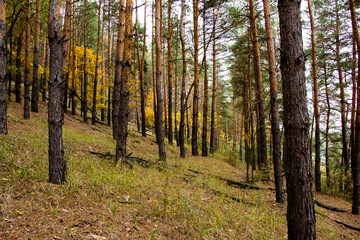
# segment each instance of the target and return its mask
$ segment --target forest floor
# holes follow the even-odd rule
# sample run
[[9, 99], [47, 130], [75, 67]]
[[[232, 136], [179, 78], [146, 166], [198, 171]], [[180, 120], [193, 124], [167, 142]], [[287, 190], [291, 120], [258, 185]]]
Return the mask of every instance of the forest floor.
[[[262, 173], [254, 171], [254, 185], [263, 188], [259, 190], [238, 188], [234, 185], [227, 184], [225, 178], [240, 182], [245, 182], [246, 164], [237, 160], [233, 152], [223, 150], [210, 157], [192, 157], [188, 149], [186, 159], [180, 159], [177, 146], [166, 145], [167, 159], [166, 166], [135, 164], [132, 170], [114, 164], [114, 158], [91, 154], [90, 151], [101, 153], [114, 153], [115, 143], [111, 134], [111, 128], [105, 125], [87, 125], [81, 122], [80, 116], [66, 115], [63, 134], [68, 170], [66, 183], [62, 185], [55, 185], [48, 183], [48, 144], [47, 109], [45, 104], [40, 104], [40, 113], [31, 113], [31, 120], [22, 120], [22, 105], [10, 101], [8, 112], [9, 132], [8, 136], [0, 136], [0, 239], [204, 239], [287, 239], [286, 204], [275, 203], [275, 191], [267, 189], [275, 187], [272, 181], [260, 181]], [[349, 212], [335, 212], [316, 205], [316, 226], [318, 239], [360, 239], [360, 232], [344, 226], [336, 220], [360, 229], [360, 217], [350, 214], [351, 206], [349, 199], [325, 193], [314, 193], [315, 199], [323, 203], [347, 210]], [[159, 158], [154, 136], [143, 137], [130, 126], [127, 149], [133, 156], [154, 162]]]

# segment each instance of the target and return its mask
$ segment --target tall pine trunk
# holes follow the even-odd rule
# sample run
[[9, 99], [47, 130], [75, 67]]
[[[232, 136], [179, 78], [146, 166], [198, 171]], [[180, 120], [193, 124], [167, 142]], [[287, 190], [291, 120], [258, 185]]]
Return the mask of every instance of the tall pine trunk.
[[31, 104], [31, 111], [34, 112], [38, 112], [39, 89], [38, 73], [39, 63], [39, 42], [40, 22], [40, 0], [36, 0], [36, 10], [35, 21], [34, 42], [34, 46], [33, 73], [32, 91]]
[[119, 125], [120, 98], [121, 80], [122, 69], [124, 46], [124, 36], [125, 8], [125, 0], [121, 0], [120, 3], [118, 26], [117, 49], [116, 53], [115, 74], [114, 78], [113, 99], [113, 113], [112, 117], [113, 127], [113, 135], [114, 139], [118, 139]]
[[62, 133], [62, 127], [64, 120], [63, 104], [64, 82], [64, 65], [66, 56], [66, 52], [64, 50], [64, 44], [59, 26], [60, 14], [60, 9], [61, 5], [59, 1], [55, 0], [50, 0], [49, 11], [49, 19], [48, 24], [49, 34], [50, 58], [49, 94], [48, 115], [49, 141], [49, 180], [51, 183], [58, 184], [66, 181], [66, 162], [64, 158], [64, 153]]
[[15, 86], [16, 103], [21, 103], [21, 77], [22, 75], [20, 70], [21, 66], [21, 55], [23, 44], [23, 32], [21, 31], [18, 36], [16, 43], [17, 41], [16, 47], [17, 45], [16, 58], [15, 63], [16, 67]]
[[263, 100], [264, 102], [263, 86], [261, 70], [260, 55], [258, 36], [256, 22], [254, 0], [249, 0], [250, 8], [250, 25], [251, 35], [252, 47], [254, 62], [254, 68], [256, 88], [256, 95], [255, 93], [257, 104], [257, 111], [258, 119], [257, 124], [258, 128], [257, 132], [258, 158], [258, 162], [260, 163], [259, 168], [263, 167], [267, 168], [268, 163], [267, 162], [267, 156], [266, 135], [265, 116], [264, 109], [264, 105]]
[[[66, 40], [64, 43], [64, 48], [67, 54], [70, 53], [71, 33], [71, 17], [72, 13], [71, 12], [71, 4], [72, 4], [70, 0], [67, 0], [66, 3], [65, 12], [65, 16], [63, 34]], [[70, 58], [66, 58], [65, 61], [66, 70], [65, 73], [65, 77], [64, 82], [65, 80], [64, 93], [64, 97], [63, 102], [64, 100], [63, 109], [64, 107], [64, 112], [67, 113], [68, 92], [69, 79], [69, 75], [70, 71], [69, 71], [71, 63]]]
[[208, 79], [207, 70], [206, 49], [206, 25], [205, 14], [206, 12], [204, 7], [203, 12], [203, 44], [204, 54], [203, 58], [204, 68], [204, 87], [203, 94], [204, 92], [203, 112], [203, 119], [202, 140], [202, 156], [208, 156], [207, 136], [208, 128], [207, 130], [208, 121], [207, 123], [208, 111]]
[[7, 84], [5, 76], [6, 76], [6, 9], [5, 11], [6, 1], [4, 0], [0, 0], [0, 134], [5, 135], [7, 134], [7, 107], [6, 88], [6, 84]]
[[309, 18], [310, 18], [311, 30], [312, 61], [313, 88], [314, 99], [313, 103], [314, 103], [315, 128], [315, 185], [316, 191], [320, 192], [321, 190], [321, 182], [320, 159], [320, 116], [318, 102], [319, 102], [318, 97], [318, 72], [316, 57], [316, 52], [315, 31], [314, 22], [312, 10], [311, 0], [308, 0]]
[[216, 143], [215, 130], [216, 132], [215, 125], [217, 115], [216, 110], [216, 100], [218, 88], [218, 85], [216, 75], [216, 43], [215, 24], [216, 24], [215, 17], [215, 11], [213, 8], [213, 35], [214, 33], [213, 40], [213, 53], [212, 51], [213, 57], [213, 84], [212, 95], [211, 114], [211, 121], [210, 126], [211, 124], [210, 137], [210, 153], [214, 153], [215, 151], [215, 145]]
[[194, 85], [193, 106], [193, 112], [192, 133], [192, 155], [197, 157], [198, 153], [197, 139], [198, 131], [198, 116], [199, 94], [199, 88], [198, 84], [199, 80], [198, 57], [199, 51], [199, 43], [198, 28], [199, 6], [199, 0], [193, 0], [193, 24], [194, 28], [193, 32], [194, 36], [193, 35], [194, 41]]
[[120, 98], [118, 123], [118, 135], [116, 149], [116, 162], [121, 158], [122, 164], [126, 164], [131, 166], [131, 163], [127, 161], [126, 156], [126, 145], [128, 132], [129, 110], [129, 81], [131, 72], [131, 68], [132, 44], [132, 37], [133, 25], [132, 20], [133, 4], [133, 0], [126, 0], [125, 19], [125, 29], [124, 50], [124, 54], [122, 64], [121, 78], [120, 87]]
[[87, 113], [88, 111], [88, 102], [87, 98], [88, 86], [88, 81], [87, 62], [87, 16], [88, 0], [85, 0], [84, 20], [83, 24], [84, 24], [84, 68], [84, 79], [83, 94], [82, 103], [83, 115], [84, 123], [88, 123]]
[[161, 38], [160, 31], [161, 33], [160, 25], [161, 19], [160, 15], [161, 7], [161, 0], [155, 0], [155, 34], [156, 56], [156, 91], [157, 101], [156, 122], [155, 126], [157, 143], [159, 148], [159, 161], [166, 161], [166, 156], [164, 140], [163, 115], [163, 104], [164, 100], [163, 98], [161, 78], [162, 77], [161, 66]]
[[180, 118], [179, 137], [180, 153], [180, 157], [185, 158], [185, 145], [184, 147], [185, 141], [185, 116], [186, 108], [185, 104], [186, 90], [186, 49], [184, 36], [183, 32], [184, 28], [183, 24], [184, 18], [184, 4], [185, 0], [181, 0], [181, 7], [180, 28], [180, 36], [182, 55], [182, 82], [181, 86], [180, 107], [180, 114], [181, 114]]
[[[360, 214], [359, 206], [360, 208], [360, 179], [359, 175], [360, 165], [360, 74], [358, 71], [357, 86], [357, 97], [358, 95], [357, 102], [356, 114], [355, 133], [355, 143], [351, 158], [352, 164], [353, 189], [353, 195], [352, 214]], [[351, 14], [352, 24], [354, 39], [356, 43], [358, 54], [358, 59], [360, 64], [360, 37], [357, 22], [356, 12], [354, 0], [349, 0]]]
[[139, 66], [140, 70], [139, 72], [140, 84], [140, 88], [141, 108], [141, 128], [142, 136], [146, 137], [146, 122], [145, 105], [146, 95], [145, 97], [144, 80], [145, 61], [146, 45], [146, 7], [147, 1], [145, 0], [144, 13], [144, 30], [142, 55]]
[[23, 114], [24, 119], [30, 119], [30, 98], [31, 100], [30, 93], [30, 37], [31, 39], [30, 32], [30, 21], [31, 7], [30, 0], [26, 0], [26, 14], [25, 33], [26, 37], [25, 38], [25, 65], [24, 86], [24, 116]]
[[171, 54], [172, 49], [172, 45], [171, 40], [172, 32], [171, 11], [171, 6], [172, 0], [168, 1], [168, 7], [167, 11], [168, 17], [168, 31], [167, 35], [168, 55], [168, 105], [168, 140], [170, 144], [173, 144], [173, 134], [172, 113], [173, 109], [172, 107], [173, 81], [173, 77], [172, 72], [173, 74], [172, 67], [172, 52]]
[[267, 49], [269, 68], [270, 84], [271, 106], [271, 125], [273, 148], [273, 155], [274, 175], [276, 191], [276, 201], [280, 203], [285, 203], [285, 194], [284, 190], [282, 173], [281, 154], [281, 138], [279, 126], [279, 119], [278, 96], [278, 85], [276, 69], [276, 64], [275, 47], [271, 23], [270, 0], [263, 0], [264, 8], [264, 13], [266, 33], [266, 37]]
[[97, 93], [98, 75], [98, 71], [99, 65], [98, 63], [99, 59], [100, 41], [101, 41], [100, 37], [101, 23], [101, 10], [102, 0], [100, 0], [99, 3], [98, 22], [97, 44], [96, 54], [95, 73], [94, 82], [93, 97], [92, 116], [92, 123], [93, 125], [96, 124], [96, 109], [97, 99], [96, 101]]
[[300, 8], [300, 2], [289, 0], [279, 0], [278, 6], [280, 25], [281, 50], [281, 69], [283, 85], [284, 111], [285, 145], [284, 164], [287, 188], [287, 200], [288, 204], [287, 209], [288, 235], [288, 239], [316, 239], [315, 220], [312, 186], [312, 167], [310, 155], [309, 128], [309, 119], [306, 102], [305, 60], [303, 50]]

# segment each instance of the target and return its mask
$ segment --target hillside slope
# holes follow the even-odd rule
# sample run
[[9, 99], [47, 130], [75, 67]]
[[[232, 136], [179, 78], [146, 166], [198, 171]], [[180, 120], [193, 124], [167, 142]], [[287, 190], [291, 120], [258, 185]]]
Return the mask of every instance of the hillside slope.
[[[275, 203], [275, 192], [266, 188], [275, 188], [271, 182], [256, 182], [261, 190], [238, 188], [234, 185], [227, 184], [226, 178], [239, 182], [245, 181], [245, 164], [239, 162], [235, 168], [225, 161], [232, 156], [219, 153], [214, 157], [190, 157], [181, 160], [176, 146], [167, 145], [168, 162], [166, 166], [159, 166], [155, 164], [135, 164], [134, 169], [122, 169], [119, 165], [115, 167], [112, 156], [106, 157], [90, 153], [114, 153], [115, 143], [111, 136], [111, 128], [104, 125], [84, 125], [79, 116], [65, 115], [64, 140], [65, 155], [68, 165], [68, 181], [63, 185], [52, 185], [47, 182], [48, 173], [47, 152], [48, 147], [47, 110], [45, 103], [40, 105], [40, 113], [31, 113], [31, 121], [22, 120], [22, 106], [12, 101], [9, 105], [9, 135], [0, 137], [0, 239], [283, 239], [287, 239], [286, 212], [286, 205]], [[360, 239], [360, 233], [336, 222], [335, 220], [360, 228], [360, 217], [352, 215], [348, 212], [335, 212], [316, 206], [317, 233], [319, 239]], [[155, 162], [158, 157], [155, 138], [151, 136], [144, 138], [132, 128], [129, 133], [128, 150], [131, 156]], [[315, 198], [323, 203], [350, 210], [352, 205], [344, 199], [326, 194], [315, 194]], [[258, 173], [254, 172], [256, 180]]]

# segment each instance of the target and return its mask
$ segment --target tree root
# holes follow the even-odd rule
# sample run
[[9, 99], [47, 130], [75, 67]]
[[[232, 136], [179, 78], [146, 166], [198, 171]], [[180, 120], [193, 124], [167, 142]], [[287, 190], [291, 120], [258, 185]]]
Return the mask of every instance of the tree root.
[[334, 211], [337, 212], [349, 212], [348, 210], [339, 208], [332, 206], [324, 204], [316, 200], [314, 200], [314, 204], [318, 205], [319, 206], [328, 210]]

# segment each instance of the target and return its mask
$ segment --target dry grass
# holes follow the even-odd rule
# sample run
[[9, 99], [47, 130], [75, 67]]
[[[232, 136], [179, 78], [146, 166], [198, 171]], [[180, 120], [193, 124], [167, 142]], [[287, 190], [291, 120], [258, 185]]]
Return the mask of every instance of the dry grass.
[[[103, 125], [92, 126], [81, 123], [80, 118], [67, 115], [65, 119], [64, 134], [65, 155], [68, 162], [68, 181], [63, 185], [58, 186], [47, 183], [48, 166], [47, 151], [47, 120], [46, 105], [40, 104], [40, 114], [32, 113], [30, 121], [22, 120], [22, 106], [11, 101], [9, 109], [9, 135], [0, 137], [0, 239], [96, 239], [102, 237], [109, 239], [287, 239], [286, 205], [275, 203], [274, 192], [233, 188], [208, 175], [215, 175], [240, 181], [245, 181], [245, 163], [237, 162], [234, 167], [227, 163], [229, 155], [218, 154], [214, 157], [188, 157], [184, 159], [179, 158], [177, 146], [167, 145], [168, 167], [161, 172], [155, 167], [146, 168], [135, 165], [132, 170], [122, 169], [110, 160], [91, 155], [88, 151], [107, 152], [114, 152], [115, 142], [111, 136], [111, 128]], [[340, 220], [354, 226], [360, 227], [359, 217], [346, 213], [334, 213], [317, 207], [317, 230], [319, 239], [358, 239], [360, 235], [355, 231], [347, 229], [332, 220]], [[158, 158], [157, 146], [153, 137], [144, 138], [132, 129], [129, 134], [128, 151], [134, 156], [153, 161]], [[330, 195], [317, 194], [316, 198], [329, 204], [348, 209], [350, 205], [347, 201]], [[242, 204], [214, 193], [221, 192], [243, 200]], [[189, 168], [208, 174], [204, 175], [188, 172]], [[261, 186], [272, 187], [269, 182], [262, 182]]]

